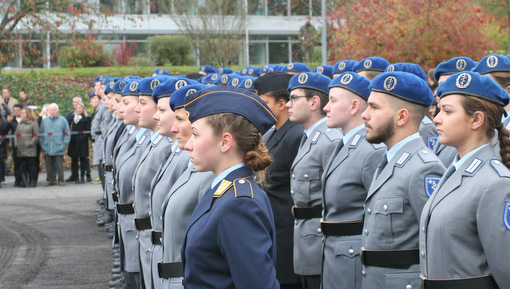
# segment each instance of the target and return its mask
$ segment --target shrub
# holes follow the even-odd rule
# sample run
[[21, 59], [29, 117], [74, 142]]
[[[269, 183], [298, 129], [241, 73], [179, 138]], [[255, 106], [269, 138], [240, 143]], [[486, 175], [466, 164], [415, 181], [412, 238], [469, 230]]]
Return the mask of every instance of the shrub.
[[137, 48], [137, 43], [135, 42], [133, 43], [123, 42], [115, 49], [115, 54], [117, 62], [118, 65], [122, 65], [124, 66], [128, 64], [130, 59], [135, 55]]
[[152, 60], [146, 56], [137, 56], [135, 57], [131, 57], [127, 63], [128, 66], [138, 66], [136, 67], [145, 66], [154, 66], [154, 64]]
[[167, 64], [168, 65], [192, 65], [193, 61], [189, 63], [192, 57], [190, 57], [192, 50], [192, 44], [190, 38], [186, 36], [178, 35], [167, 35], [165, 36], [153, 36], [148, 39], [149, 47], [151, 55], [151, 59], [153, 60], [154, 64], [159, 66]]
[[58, 54], [58, 63], [60, 67], [81, 67], [104, 66], [112, 66], [112, 59], [110, 55], [103, 50], [103, 44], [92, 40], [85, 39], [85, 40], [76, 42], [69, 45], [61, 48]]

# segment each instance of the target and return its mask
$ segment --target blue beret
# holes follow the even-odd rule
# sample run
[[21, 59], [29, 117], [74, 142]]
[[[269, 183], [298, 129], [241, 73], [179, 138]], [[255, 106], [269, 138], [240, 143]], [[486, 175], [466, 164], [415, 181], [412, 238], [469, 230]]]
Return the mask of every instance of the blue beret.
[[240, 115], [244, 117], [249, 121], [263, 134], [269, 130], [276, 122], [277, 118], [265, 103], [255, 94], [246, 90], [235, 87], [220, 87], [217, 86], [204, 89], [187, 97], [185, 107], [189, 114], [189, 119], [192, 123], [201, 118], [211, 115], [222, 113], [231, 113]]
[[300, 62], [291, 62], [293, 63], [289, 63], [285, 68], [284, 67], [285, 71], [296, 72], [309, 72], [313, 71], [305, 64]]
[[232, 78], [232, 77], [236, 77], [236, 74], [223, 74], [225, 75], [221, 75], [221, 77], [216, 80], [214, 84], [216, 85], [227, 86], [229, 82]]
[[101, 82], [101, 85], [105, 85], [110, 81], [110, 77], [107, 76], [103, 76], [103, 79], [99, 82]]
[[109, 93], [113, 92], [113, 90], [115, 83], [119, 80], [113, 80], [113, 79], [109, 81], [106, 85], [104, 92], [105, 95]]
[[247, 76], [245, 77], [244, 77], [238, 85], [237, 87], [241, 88], [246, 89], [252, 92], [255, 92], [254, 83], [254, 81], [258, 78]]
[[153, 100], [157, 103], [158, 99], [165, 97], [169, 97], [176, 91], [184, 86], [193, 84], [191, 81], [185, 78], [181, 77], [173, 77], [157, 86], [156, 87], [153, 92], [152, 95]]
[[369, 87], [371, 91], [379, 92], [391, 95], [406, 101], [428, 107], [433, 103], [433, 94], [426, 81], [413, 74], [399, 71], [395, 71], [393, 72], [385, 72], [380, 74], [374, 78]]
[[267, 73], [274, 72], [286, 72], [287, 70], [286, 66], [280, 65], [270, 65], [270, 67], [268, 69]]
[[163, 75], [170, 76], [170, 74], [167, 70], [163, 69], [157, 69], [155, 70], [154, 70], [153, 74], [159, 75]]
[[273, 66], [272, 64], [267, 64], [263, 66], [261, 72], [264, 73], [268, 73], [269, 68]]
[[352, 60], [344, 60], [336, 63], [333, 67], [333, 75], [336, 74], [340, 74], [345, 72], [354, 71], [354, 66], [359, 62]]
[[209, 73], [209, 74], [203, 77], [202, 79], [202, 83], [205, 84], [214, 84], [215, 81], [221, 77], [221, 75], [217, 73]]
[[99, 76], [97, 76], [94, 81], [95, 82], [101, 82], [104, 78], [106, 76], [101, 75]]
[[328, 86], [331, 81], [331, 79], [321, 74], [312, 72], [303, 72], [293, 76], [290, 80], [288, 88], [289, 92], [292, 90], [300, 88], [316, 90], [327, 94], [329, 93]]
[[208, 73], [215, 73], [216, 71], [216, 69], [212, 66], [208, 65], [204, 65], [200, 67], [200, 71]]
[[353, 67], [353, 71], [357, 72], [364, 71], [377, 71], [384, 72], [387, 66], [391, 65], [388, 61], [383, 58], [379, 57], [367, 57], [359, 62]]
[[322, 74], [330, 78], [332, 78], [333, 74], [333, 66], [329, 65], [320, 65], [322, 66], [318, 66], [312, 71], [314, 72]]
[[236, 87], [237, 87], [242, 80], [243, 80], [243, 76], [239, 75], [233, 75], [233, 76], [229, 78], [229, 83], [228, 81], [227, 86]]
[[495, 72], [510, 72], [510, 57], [501, 55], [492, 54], [483, 58], [471, 71], [477, 72], [481, 74], [485, 74]]
[[418, 64], [412, 63], [394, 63], [396, 64], [391, 64], [386, 68], [385, 72], [399, 71], [411, 73], [421, 78], [425, 81], [429, 80], [428, 79], [427, 76], [425, 72]]
[[441, 75], [450, 75], [462, 71], [471, 70], [476, 65], [474, 61], [467, 57], [456, 57], [441, 63], [435, 68], [434, 75], [435, 80], [438, 81]]
[[245, 76], [249, 75], [249, 70], [255, 68], [252, 66], [248, 66], [241, 69], [241, 75]]
[[437, 94], [440, 98], [453, 94], [459, 94], [472, 96], [495, 103], [502, 106], [508, 105], [509, 101], [509, 95], [498, 83], [489, 76], [470, 71], [465, 71], [463, 72], [457, 73], [451, 76], [438, 87]]
[[[112, 91], [110, 92], [117, 93], [121, 94], [121, 93], [123, 89], [124, 89], [126, 85], [131, 79], [120, 79], [119, 81], [115, 82], [112, 88]], [[106, 90], [105, 88], [105, 92], [106, 94]]]
[[184, 107], [185, 101], [186, 96], [190, 95], [208, 87], [207, 85], [201, 84], [193, 84], [191, 85], [187, 85], [177, 90], [171, 95], [170, 102], [170, 108], [174, 111], [177, 109]]
[[89, 98], [91, 98], [97, 95], [95, 93], [94, 91], [89, 91], [88, 94]]
[[140, 82], [144, 79], [131, 79], [129, 80], [122, 80], [120, 81], [125, 81], [126, 83], [122, 89], [120, 93], [123, 96], [131, 95], [138, 96], [138, 90]]
[[173, 77], [169, 76], [161, 75], [156, 75], [158, 76], [144, 78], [139, 82], [137, 92], [138, 95], [151, 96], [155, 88], [162, 83]]
[[229, 74], [233, 73], [233, 70], [230, 68], [222, 67], [218, 69], [217, 70], [216, 72], [220, 74]]
[[371, 81], [365, 77], [353, 72], [345, 72], [331, 81], [328, 88], [330, 89], [336, 87], [338, 87], [346, 89], [357, 95], [367, 101], [370, 94], [369, 84], [370, 86]]

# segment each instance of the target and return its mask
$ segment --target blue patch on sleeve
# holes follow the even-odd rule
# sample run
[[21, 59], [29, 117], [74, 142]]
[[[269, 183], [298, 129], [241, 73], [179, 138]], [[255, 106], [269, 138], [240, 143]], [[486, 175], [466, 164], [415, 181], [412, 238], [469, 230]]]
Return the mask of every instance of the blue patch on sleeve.
[[436, 136], [428, 136], [427, 139], [427, 147], [432, 150], [433, 150], [433, 149], [437, 143], [438, 139], [438, 137]]
[[426, 176], [424, 180], [425, 184], [425, 191], [428, 197], [432, 196], [432, 195], [437, 187], [441, 178], [436, 176]]
[[505, 204], [503, 216], [503, 222], [506, 228], [510, 231], [510, 201], [506, 201]]

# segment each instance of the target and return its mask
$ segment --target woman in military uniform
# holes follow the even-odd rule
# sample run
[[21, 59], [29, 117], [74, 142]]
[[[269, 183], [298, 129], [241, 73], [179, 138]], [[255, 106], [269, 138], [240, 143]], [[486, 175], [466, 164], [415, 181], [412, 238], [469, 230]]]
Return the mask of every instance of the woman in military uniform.
[[[458, 150], [458, 155], [439, 183], [433, 194], [424, 207], [421, 218], [420, 242], [421, 274], [423, 288], [429, 289], [438, 288], [510, 288], [510, 277], [508, 263], [510, 252], [506, 247], [510, 242], [510, 148], [509, 132], [501, 125], [501, 118], [505, 112], [503, 107], [509, 103], [508, 93], [489, 77], [473, 72], [463, 72], [451, 75], [438, 89], [441, 111], [434, 120], [438, 129], [440, 143], [454, 147]], [[490, 141], [497, 130], [500, 146], [500, 155], [496, 154]]]
[[276, 276], [275, 264], [276, 260], [276, 248], [274, 219], [270, 203], [266, 194], [255, 182], [252, 176], [253, 172], [258, 173], [258, 181], [263, 181], [265, 168], [272, 162], [267, 149], [261, 142], [261, 135], [274, 125], [276, 118], [272, 112], [258, 96], [245, 90], [233, 87], [210, 87], [186, 98], [185, 110], [189, 113], [189, 119], [192, 124], [192, 136], [185, 148], [190, 151], [190, 157], [197, 171], [212, 171], [215, 177], [210, 188], [199, 202], [188, 223], [181, 252], [184, 271], [183, 285], [189, 289], [198, 288], [203, 289], [212, 288], [263, 289], [280, 288]]

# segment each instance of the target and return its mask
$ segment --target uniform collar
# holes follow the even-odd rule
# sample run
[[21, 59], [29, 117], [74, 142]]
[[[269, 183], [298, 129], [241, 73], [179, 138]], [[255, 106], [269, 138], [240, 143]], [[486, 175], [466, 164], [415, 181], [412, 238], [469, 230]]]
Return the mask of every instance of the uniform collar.
[[453, 164], [456, 170], [457, 170], [461, 167], [463, 163], [475, 154], [481, 149], [486, 146], [490, 144], [491, 143], [487, 143], [485, 144], [480, 146], [474, 149], [468, 153], [460, 159], [457, 160], [458, 156], [458, 153], [454, 160], [454, 162]]
[[137, 133], [136, 136], [136, 141], [138, 142], [140, 139], [145, 133], [147, 129], [145, 128], [140, 128]]
[[213, 188], [222, 180], [229, 174], [233, 171], [240, 168], [244, 167], [245, 165], [244, 163], [240, 163], [229, 168], [219, 174], [213, 181], [211, 185], [211, 189]]
[[310, 138], [311, 134], [314, 130], [316, 128], [323, 123], [327, 121], [327, 117], [325, 117], [315, 123], [308, 129], [303, 132], [306, 133], [307, 137]]
[[419, 133], [418, 132], [416, 133], [411, 135], [403, 139], [396, 144], [389, 150], [386, 153], [387, 160], [390, 161], [402, 147], [411, 141], [420, 137]]
[[363, 124], [360, 125], [352, 129], [348, 132], [346, 133], [342, 139], [343, 144], [346, 145], [349, 140], [360, 130], [363, 128], [365, 128], [365, 125]]

